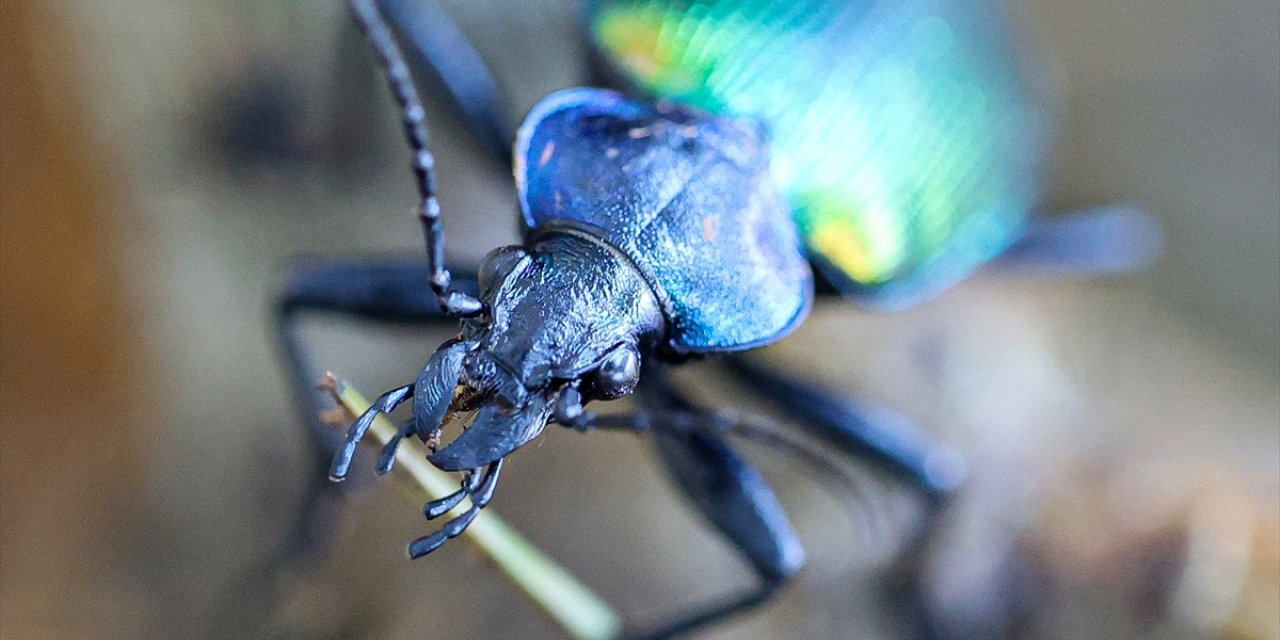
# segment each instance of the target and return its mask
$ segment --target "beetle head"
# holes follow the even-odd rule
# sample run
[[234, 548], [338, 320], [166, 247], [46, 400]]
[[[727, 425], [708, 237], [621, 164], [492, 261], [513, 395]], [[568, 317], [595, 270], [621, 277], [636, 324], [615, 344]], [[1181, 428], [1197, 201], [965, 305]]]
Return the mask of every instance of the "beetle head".
[[577, 425], [584, 404], [594, 399], [614, 399], [632, 393], [639, 379], [642, 356], [660, 333], [664, 322], [656, 298], [635, 268], [610, 249], [594, 241], [571, 235], [556, 235], [529, 248], [505, 247], [492, 252], [482, 264], [479, 282], [486, 310], [481, 316], [463, 321], [463, 336], [442, 346], [423, 372], [415, 398], [415, 413], [422, 433], [434, 429], [451, 413], [475, 412], [474, 420], [463, 434], [431, 457], [432, 463], [445, 470], [472, 469], [497, 460], [538, 436], [550, 421]]

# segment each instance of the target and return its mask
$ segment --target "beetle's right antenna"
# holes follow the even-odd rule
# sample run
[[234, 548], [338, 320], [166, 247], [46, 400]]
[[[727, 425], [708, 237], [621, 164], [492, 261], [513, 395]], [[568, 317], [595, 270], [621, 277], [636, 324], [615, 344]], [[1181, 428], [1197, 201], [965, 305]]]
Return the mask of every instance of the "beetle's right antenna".
[[444, 263], [444, 235], [439, 204], [436, 195], [436, 178], [434, 157], [427, 148], [428, 140], [426, 113], [412, 80], [401, 50], [387, 26], [374, 0], [351, 0], [350, 5], [353, 13], [378, 57], [393, 93], [402, 111], [402, 119], [407, 140], [414, 152], [413, 168], [421, 197], [418, 215], [423, 228], [428, 260], [429, 282], [443, 310], [449, 314], [464, 317], [473, 317], [485, 311], [483, 302], [470, 295], [452, 288], [450, 274]]

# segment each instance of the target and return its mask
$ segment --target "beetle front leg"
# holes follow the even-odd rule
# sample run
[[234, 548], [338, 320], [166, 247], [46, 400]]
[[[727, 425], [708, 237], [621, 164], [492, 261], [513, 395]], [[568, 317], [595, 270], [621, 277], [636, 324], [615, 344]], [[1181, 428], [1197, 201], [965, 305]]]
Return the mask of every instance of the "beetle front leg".
[[[326, 467], [341, 441], [339, 432], [323, 424], [319, 417], [329, 404], [326, 395], [315, 388], [323, 372], [315, 363], [298, 330], [300, 317], [307, 314], [344, 315], [375, 322], [423, 324], [436, 324], [456, 329], [457, 321], [440, 310], [430, 290], [425, 287], [421, 264], [418, 260], [369, 259], [361, 261], [312, 260], [301, 263], [294, 268], [276, 305], [276, 332], [283, 354], [295, 400], [303, 411], [320, 459]], [[474, 279], [459, 280], [454, 284], [470, 291], [475, 291]], [[462, 272], [475, 274], [475, 268], [463, 268]]]
[[561, 390], [556, 399], [553, 411], [553, 420], [560, 425], [576, 429], [580, 431], [585, 431], [590, 429], [595, 418], [595, 414], [584, 411], [582, 395], [575, 386], [566, 386]]

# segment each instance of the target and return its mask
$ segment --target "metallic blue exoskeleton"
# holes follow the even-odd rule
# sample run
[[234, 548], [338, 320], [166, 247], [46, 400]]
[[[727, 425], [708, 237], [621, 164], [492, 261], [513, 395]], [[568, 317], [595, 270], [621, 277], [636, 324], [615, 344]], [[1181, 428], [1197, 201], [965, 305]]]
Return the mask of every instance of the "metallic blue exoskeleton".
[[[506, 457], [555, 423], [578, 429], [616, 428], [652, 434], [666, 468], [697, 509], [750, 565], [758, 579], [754, 588], [671, 621], [644, 637], [665, 638], [712, 623], [765, 601], [804, 564], [804, 552], [771, 490], [756, 469], [731, 448], [726, 436], [752, 434], [800, 455], [812, 452], [780, 430], [759, 428], [759, 422], [705, 411], [687, 400], [663, 375], [664, 366], [695, 356], [743, 351], [779, 340], [803, 321], [814, 296], [814, 280], [789, 205], [783, 201], [773, 173], [767, 134], [748, 121], [726, 119], [675, 103], [654, 103], [599, 89], [571, 89], [551, 95], [534, 108], [516, 135], [513, 164], [524, 227], [522, 244], [496, 249], [485, 258], [474, 281], [456, 280], [446, 263], [432, 154], [428, 151], [425, 112], [400, 49], [374, 0], [350, 0], [355, 14], [379, 57], [401, 109], [421, 198], [419, 213], [427, 245], [427, 289], [423, 285], [420, 265], [324, 264], [299, 269], [281, 304], [281, 329], [298, 388], [306, 387], [308, 363], [291, 326], [297, 311], [341, 311], [378, 319], [460, 322], [462, 333], [439, 347], [413, 382], [382, 394], [337, 444], [316, 429], [321, 448], [336, 449], [329, 475], [338, 481], [348, 475], [358, 445], [377, 415], [411, 400], [413, 413], [382, 453], [377, 470], [389, 471], [400, 440], [411, 435], [435, 443], [448, 416], [475, 414], [467, 429], [428, 458], [440, 469], [465, 472], [458, 492], [424, 506], [427, 519], [439, 518], [469, 497], [471, 507], [437, 531], [411, 542], [411, 557], [426, 555], [461, 533], [492, 498]], [[729, 371], [801, 420], [796, 426], [835, 451], [867, 459], [924, 491], [933, 505], [957, 485], [964, 472], [958, 454], [901, 420], [735, 357]], [[467, 68], [482, 69], [473, 51], [437, 10], [427, 21], [408, 2], [380, 1], [469, 117], [483, 121], [501, 110], [488, 103], [496, 91], [488, 75], [463, 78], [443, 71], [447, 59], [465, 60]], [[594, 416], [583, 409], [590, 401], [616, 399], [639, 391], [645, 407], [633, 414]], [[1047, 242], [1024, 249], [1030, 257], [1063, 247], [1049, 236]], [[491, 119], [475, 127], [488, 135], [506, 128]], [[1082, 254], [1068, 251], [1055, 262], [1067, 264]]]
[[[376, 415], [413, 396], [414, 419], [403, 433], [435, 438], [448, 411], [479, 409], [476, 418], [464, 433], [430, 458], [440, 469], [459, 471], [494, 465], [539, 434], [549, 420], [586, 428], [581, 405], [591, 400], [620, 398], [637, 387], [641, 364], [651, 358], [740, 350], [778, 340], [802, 320], [813, 298], [811, 275], [786, 209], [768, 176], [767, 152], [758, 135], [730, 121], [672, 105], [656, 106], [604, 90], [578, 89], [554, 94], [533, 110], [515, 141], [517, 185], [526, 225], [526, 244], [494, 250], [479, 269], [479, 297], [449, 291], [442, 296], [464, 310], [463, 335], [439, 348], [415, 384], [389, 393], [353, 427], [330, 473], [337, 480], [346, 476], [357, 443]], [[434, 538], [415, 546], [415, 556], [427, 552], [445, 538]], [[383, 459], [389, 464], [394, 445]]]
[[736, 123], [674, 105], [655, 106], [603, 90], [573, 88], [540, 101], [520, 129], [515, 145], [516, 181], [525, 223], [535, 236], [574, 229], [600, 239], [621, 252], [639, 269], [660, 299], [670, 325], [665, 345], [678, 352], [737, 351], [771, 342], [785, 335], [802, 320], [811, 300], [811, 276], [785, 203], [770, 180], [768, 150], [758, 133]]

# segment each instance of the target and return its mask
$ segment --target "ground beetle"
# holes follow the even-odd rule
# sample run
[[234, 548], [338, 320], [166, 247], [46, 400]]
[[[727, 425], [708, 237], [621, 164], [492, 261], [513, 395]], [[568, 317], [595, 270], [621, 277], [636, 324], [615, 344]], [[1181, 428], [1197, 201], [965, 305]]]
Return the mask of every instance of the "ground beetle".
[[[352, 10], [381, 61], [402, 113], [421, 199], [419, 212], [427, 247], [429, 292], [423, 286], [420, 264], [311, 264], [297, 270], [281, 303], [281, 327], [297, 387], [309, 385], [311, 369], [292, 327], [296, 314], [304, 309], [353, 313], [378, 320], [461, 321], [462, 333], [436, 350], [415, 381], [382, 394], [337, 444], [329, 475], [337, 481], [347, 476], [358, 443], [375, 418], [412, 399], [413, 414], [379, 458], [378, 472], [389, 471], [399, 440], [412, 435], [435, 443], [442, 423], [454, 412], [474, 411], [474, 420], [462, 434], [429, 457], [439, 469], [465, 472], [458, 492], [424, 507], [430, 520], [471, 498], [466, 513], [409, 545], [411, 557], [424, 556], [460, 534], [493, 497], [505, 458], [554, 423], [577, 429], [625, 429], [652, 434], [663, 462], [693, 503], [742, 555], [759, 577], [758, 587], [675, 620], [645, 637], [671, 637], [760, 604], [801, 567], [805, 554], [773, 493], [755, 468], [732, 450], [725, 436], [752, 429], [751, 424], [698, 408], [665, 380], [664, 367], [693, 357], [740, 352], [779, 340], [803, 321], [816, 292], [810, 257], [826, 274], [826, 286], [855, 295], [869, 290], [856, 262], [842, 262], [839, 247], [821, 243], [797, 211], [796, 183], [770, 166], [770, 127], [781, 129], [778, 118], [730, 119], [702, 110], [734, 111], [715, 94], [665, 95], [660, 83], [643, 87], [653, 94], [696, 104], [641, 99], [602, 89], [570, 89], [553, 94], [534, 107], [515, 137], [514, 169], [525, 234], [522, 245], [499, 248], [486, 256], [473, 282], [446, 267], [433, 157], [427, 148], [425, 113], [404, 57], [381, 12], [386, 10], [451, 97], [488, 141], [503, 136], [494, 82], [474, 51], [438, 8], [395, 1], [351, 0]], [[964, 471], [959, 455], [910, 426], [736, 356], [727, 359], [738, 378], [794, 414], [808, 433], [844, 453], [872, 460], [936, 500], [957, 486]], [[1018, 260], [1093, 270], [1141, 263], [1126, 252], [1149, 231], [1108, 214], [1030, 228], [1011, 252]], [[946, 276], [910, 288], [925, 296], [957, 279], [990, 255], [959, 252], [972, 263], [949, 269], [919, 260], [912, 278], [927, 270]], [[583, 409], [589, 401], [621, 398], [639, 390], [645, 408], [635, 414], [595, 416]], [[1002, 227], [983, 251], [1006, 249], [1016, 236]], [[644, 84], [643, 72], [628, 74], [616, 58], [611, 70], [631, 86]], [[609, 41], [596, 40], [608, 64]], [[942, 243], [941, 257], [959, 245]]]

